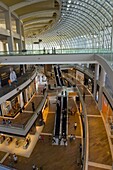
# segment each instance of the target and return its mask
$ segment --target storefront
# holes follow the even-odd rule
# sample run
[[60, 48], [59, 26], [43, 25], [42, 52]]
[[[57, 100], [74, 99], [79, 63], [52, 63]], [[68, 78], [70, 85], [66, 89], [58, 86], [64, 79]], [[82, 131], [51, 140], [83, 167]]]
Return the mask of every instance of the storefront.
[[103, 93], [102, 100], [102, 111], [104, 119], [106, 122], [107, 123], [112, 124], [113, 122], [113, 109], [107, 99], [105, 95]]
[[6, 101], [1, 104], [2, 116], [9, 117], [13, 117], [19, 112], [20, 106], [20, 102], [19, 95], [15, 96], [17, 97], [10, 98], [10, 99]]

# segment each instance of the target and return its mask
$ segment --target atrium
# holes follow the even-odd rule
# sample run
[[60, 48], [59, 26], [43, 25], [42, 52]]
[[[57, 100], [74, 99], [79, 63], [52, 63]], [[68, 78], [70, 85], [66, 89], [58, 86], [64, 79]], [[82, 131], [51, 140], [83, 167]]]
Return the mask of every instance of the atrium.
[[51, 170], [104, 170], [113, 170], [113, 78], [113, 0], [20, 0], [1, 0], [0, 3], [0, 170], [22, 170], [26, 169]]

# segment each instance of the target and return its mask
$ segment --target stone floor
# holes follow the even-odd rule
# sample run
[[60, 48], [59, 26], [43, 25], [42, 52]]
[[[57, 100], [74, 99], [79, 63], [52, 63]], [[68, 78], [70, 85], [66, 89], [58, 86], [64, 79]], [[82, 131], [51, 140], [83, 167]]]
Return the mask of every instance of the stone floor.
[[[71, 142], [68, 139], [68, 145], [66, 146], [56, 146], [52, 145], [52, 138], [51, 134], [53, 133], [54, 124], [55, 114], [55, 107], [51, 107], [52, 109], [52, 113], [50, 108], [49, 110], [50, 112], [48, 113], [45, 125], [42, 131], [41, 135], [43, 135], [43, 140], [39, 140], [36, 145], [32, 153], [29, 158], [26, 158], [18, 155], [18, 161], [15, 165], [14, 162], [12, 166], [17, 169], [20, 170], [28, 169], [28, 170], [32, 169], [32, 165], [35, 164], [39, 167], [43, 167], [43, 169], [48, 170], [69, 170], [80, 170], [80, 166], [77, 165], [78, 159], [80, 162], [80, 157], [79, 146], [81, 142], [81, 138], [76, 138], [76, 139]], [[79, 115], [77, 114], [73, 115], [68, 116], [70, 117], [71, 116], [70, 120], [70, 124], [72, 124], [72, 128], [69, 124], [69, 129], [73, 129], [71, 130], [69, 130], [69, 136], [71, 133], [75, 133], [75, 131], [73, 127], [74, 125], [73, 119], [75, 118], [78, 124], [77, 134], [80, 137], [80, 128]], [[4, 162], [5, 165], [9, 165], [10, 163], [10, 162], [7, 156]], [[71, 102], [71, 107], [76, 107], [74, 103], [75, 102]], [[12, 161], [13, 163], [13, 158]]]
[[[88, 130], [87, 128], [88, 134], [88, 146], [87, 150], [88, 156], [88, 164], [91, 165], [87, 168], [93, 170], [100, 169], [100, 165], [102, 169], [112, 169], [112, 159], [111, 152], [109, 144], [108, 138], [105, 127], [102, 117], [97, 107], [97, 105], [93, 98], [92, 94], [86, 89], [85, 90], [86, 95], [85, 98], [84, 103], [86, 108], [88, 124]], [[78, 89], [80, 87], [81, 93], [82, 91], [81, 84], [80, 86], [78, 83]]]
[[[39, 167], [43, 167], [44, 170], [77, 170], [81, 169], [80, 166], [77, 166], [77, 163], [80, 158], [79, 145], [81, 142], [81, 129], [79, 115], [78, 111], [73, 115], [69, 114], [69, 136], [72, 132], [73, 133], [77, 136], [78, 136], [76, 139], [71, 142], [68, 139], [68, 146], [56, 146], [52, 145], [52, 142], [51, 135], [53, 132], [55, 112], [54, 108], [53, 106], [52, 111], [53, 112], [48, 113], [48, 114], [45, 126], [42, 132], [44, 139], [45, 140], [39, 140], [36, 145], [32, 153], [29, 158], [18, 156], [18, 160], [17, 165], [13, 163], [13, 167], [17, 168], [19, 170], [29, 169], [28, 170], [32, 169], [32, 165], [35, 164]], [[91, 94], [85, 87], [85, 94], [86, 94], [84, 103], [85, 103], [87, 113], [87, 117], [88, 123], [87, 121], [88, 127], [87, 129], [88, 133], [88, 138], [87, 149], [86, 151], [88, 155], [88, 161], [87, 159], [88, 168], [89, 170], [93, 170], [112, 169], [111, 164], [112, 166], [112, 158], [110, 149], [107, 135], [106, 134], [106, 130], [100, 113], [95, 102]], [[81, 92], [82, 93], [83, 93], [84, 87], [83, 88], [77, 80], [76, 82], [78, 87]], [[69, 107], [76, 107], [76, 104], [70, 100], [72, 102], [69, 102]], [[9, 161], [8, 156], [3, 163], [6, 165], [9, 165]], [[75, 120], [77, 123], [77, 128], [75, 132], [74, 128], [73, 128]]]

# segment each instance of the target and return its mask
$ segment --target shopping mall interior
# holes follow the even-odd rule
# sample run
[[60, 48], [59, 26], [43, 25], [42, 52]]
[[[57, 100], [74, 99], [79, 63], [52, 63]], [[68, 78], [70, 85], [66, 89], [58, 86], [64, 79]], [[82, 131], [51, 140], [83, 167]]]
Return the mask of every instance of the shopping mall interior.
[[113, 170], [113, 78], [113, 0], [33, 0], [1, 0], [0, 3], [0, 90], [0, 170], [91, 170]]

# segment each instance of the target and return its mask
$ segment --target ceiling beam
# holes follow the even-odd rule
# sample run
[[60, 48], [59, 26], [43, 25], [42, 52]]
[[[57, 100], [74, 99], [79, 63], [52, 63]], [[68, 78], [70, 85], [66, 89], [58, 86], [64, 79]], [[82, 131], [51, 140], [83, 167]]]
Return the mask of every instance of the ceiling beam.
[[24, 27], [24, 30], [27, 30], [32, 28], [33, 31], [33, 28], [38, 29], [38, 27], [42, 27], [41, 28], [50, 24], [46, 23], [41, 23], [43, 24], [39, 23], [41, 24], [35, 26], [33, 25], [26, 27]]
[[34, 20], [28, 21], [23, 23], [24, 25], [25, 26], [31, 24], [42, 22], [46, 21], [44, 22], [49, 22], [49, 20], [55, 19], [52, 17], [41, 17], [43, 18], [38, 18]]
[[40, 2], [46, 1], [48, 0], [36, 0], [28, 1], [26, 0], [26, 1], [18, 3], [9, 7], [11, 12], [23, 7], [27, 6], [28, 5], [29, 5]]
[[51, 8], [51, 9], [39, 11], [28, 13], [20, 16], [21, 21], [22, 20], [26, 18], [28, 18], [34, 16], [40, 16], [41, 14], [45, 14], [46, 16], [51, 13], [57, 12], [59, 11], [54, 8]]

